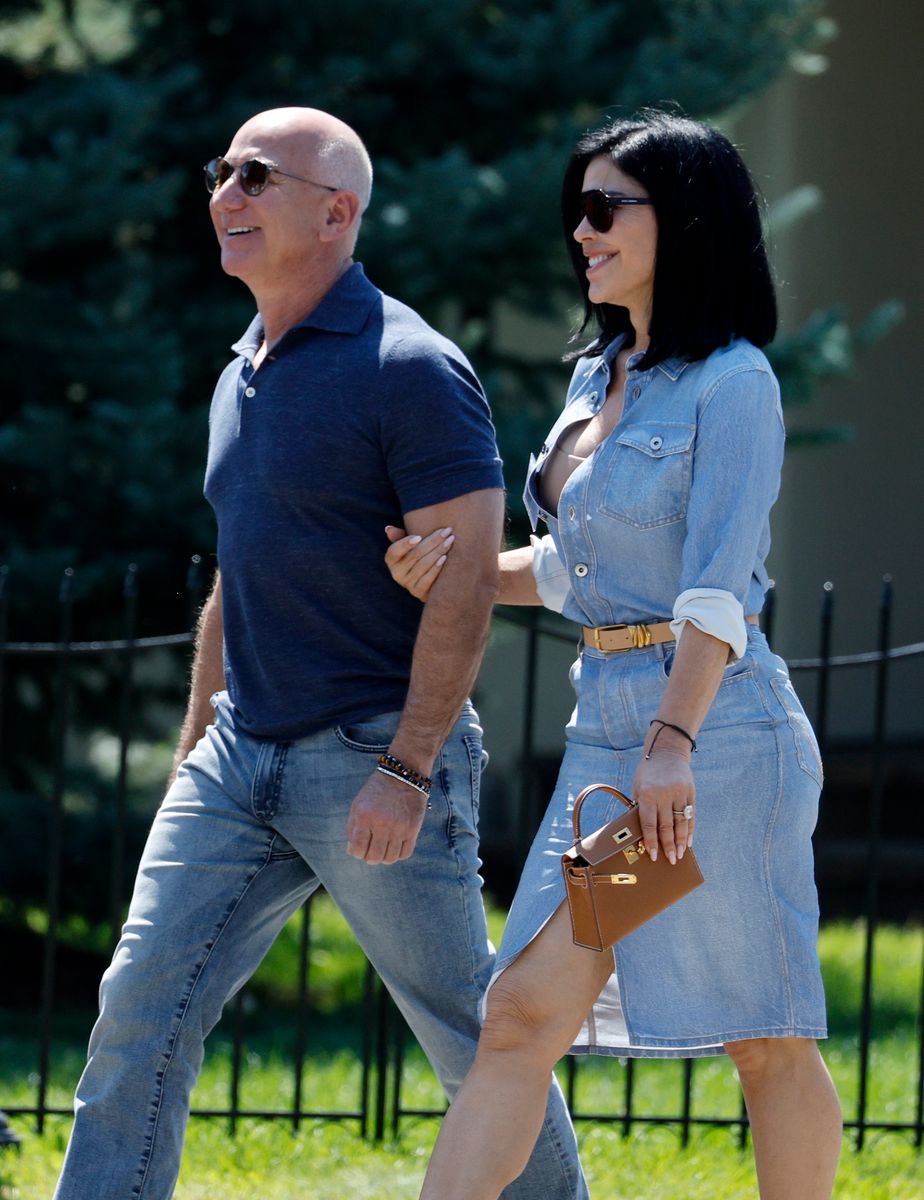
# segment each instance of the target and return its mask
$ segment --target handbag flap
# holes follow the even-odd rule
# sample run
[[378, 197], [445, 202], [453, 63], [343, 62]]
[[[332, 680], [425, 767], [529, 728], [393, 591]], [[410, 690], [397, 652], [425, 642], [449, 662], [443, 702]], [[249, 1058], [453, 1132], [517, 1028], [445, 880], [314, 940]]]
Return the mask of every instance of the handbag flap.
[[578, 840], [566, 854], [572, 861], [581, 857], [589, 866], [596, 866], [620, 851], [631, 850], [637, 854], [642, 837], [638, 809], [633, 807], [614, 820]]

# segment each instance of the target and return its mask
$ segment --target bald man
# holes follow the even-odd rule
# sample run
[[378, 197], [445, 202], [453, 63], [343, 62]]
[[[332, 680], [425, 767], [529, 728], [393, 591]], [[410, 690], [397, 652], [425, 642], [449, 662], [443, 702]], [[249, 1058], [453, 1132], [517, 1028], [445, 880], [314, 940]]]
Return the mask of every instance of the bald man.
[[[170, 784], [144, 851], [126, 924], [101, 987], [101, 1008], [75, 1101], [76, 1118], [55, 1200], [169, 1200], [176, 1182], [190, 1100], [208, 1035], [227, 1001], [250, 977], [287, 919], [322, 884], [341, 909], [425, 1050], [450, 1099], [473, 1061], [481, 997], [492, 971], [479, 879], [477, 807], [483, 756], [478, 718], [467, 697], [482, 656], [493, 602], [503, 513], [503, 481], [488, 408], [478, 380], [460, 351], [412, 311], [373, 287], [352, 255], [373, 182], [369, 156], [353, 129], [316, 109], [284, 108], [258, 114], [239, 129], [226, 153], [205, 168], [223, 270], [249, 287], [258, 311], [218, 382], [212, 402], [205, 493], [217, 516], [219, 575], [200, 620], [189, 701]], [[555, 1086], [537, 1147], [523, 1175], [503, 1193], [507, 1200], [573, 1200], [587, 1195], [568, 1114]], [[423, 607], [389, 577], [383, 558], [386, 524], [425, 534], [440, 527], [453, 550]]]

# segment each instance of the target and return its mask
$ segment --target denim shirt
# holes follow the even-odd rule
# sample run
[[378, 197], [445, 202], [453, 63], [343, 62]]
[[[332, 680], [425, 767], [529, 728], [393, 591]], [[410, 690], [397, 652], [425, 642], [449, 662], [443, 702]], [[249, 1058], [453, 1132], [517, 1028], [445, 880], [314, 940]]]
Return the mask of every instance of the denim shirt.
[[[673, 358], [641, 372], [639, 352], [628, 360], [624, 410], [616, 427], [573, 472], [563, 487], [557, 513], [545, 511], [538, 497], [536, 475], [566, 429], [591, 417], [603, 406], [621, 336], [600, 355], [577, 362], [563, 410], [537, 455], [531, 455], [524, 498], [533, 529], [541, 517], [548, 526], [557, 556], [563, 602], [555, 605], [566, 617], [588, 626], [687, 619], [738, 647], [724, 632], [732, 616], [744, 636], [744, 615], [760, 613], [769, 581], [764, 563], [770, 547], [769, 512], [778, 494], [785, 436], [778, 384], [765, 356], [747, 340], [737, 339], [696, 363]], [[693, 615], [711, 607], [720, 613], [718, 631]]]

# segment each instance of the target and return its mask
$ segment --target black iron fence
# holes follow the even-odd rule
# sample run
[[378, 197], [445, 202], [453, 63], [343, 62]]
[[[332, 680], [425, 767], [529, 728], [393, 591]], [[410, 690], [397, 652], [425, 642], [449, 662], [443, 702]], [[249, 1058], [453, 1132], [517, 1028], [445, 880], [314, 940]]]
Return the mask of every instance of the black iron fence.
[[[0, 762], [4, 743], [4, 708], [21, 701], [15, 685], [18, 668], [45, 660], [50, 669], [49, 766], [44, 797], [46, 831], [43, 945], [33, 1103], [15, 1105], [0, 1094], [0, 1107], [10, 1115], [31, 1117], [41, 1132], [49, 1115], [68, 1115], [71, 1109], [50, 1104], [48, 1097], [55, 1037], [58, 957], [61, 951], [62, 867], [66, 859], [62, 835], [69, 770], [68, 742], [73, 728], [72, 697], [75, 677], [83, 664], [108, 664], [108, 694], [116, 704], [115, 734], [118, 750], [111, 795], [108, 912], [109, 941], [114, 945], [119, 936], [129, 868], [126, 834], [135, 697], [139, 668], [147, 656], [187, 652], [194, 635], [187, 631], [159, 637], [137, 637], [137, 572], [131, 566], [125, 578], [122, 637], [105, 641], [78, 641], [73, 638], [73, 571], [64, 574], [59, 597], [57, 637], [48, 643], [7, 640], [7, 576], [0, 571]], [[874, 957], [884, 879], [884, 810], [890, 762], [902, 749], [888, 734], [890, 678], [899, 662], [924, 660], [924, 643], [891, 647], [892, 585], [884, 580], [878, 618], [878, 645], [868, 653], [836, 656], [831, 654], [834, 594], [826, 584], [820, 611], [819, 653], [814, 657], [789, 661], [792, 672], [814, 684], [813, 720], [824, 752], [828, 749], [832, 683], [843, 671], [858, 670], [871, 674], [872, 722], [860, 748], [867, 764], [862, 858], [854, 882], [862, 886], [863, 957], [862, 992], [856, 1038], [857, 1100], [847, 1119], [859, 1149], [870, 1130], [898, 1130], [911, 1135], [917, 1148], [924, 1144], [924, 972], [923, 968], [915, 1040], [914, 1117], [891, 1120], [870, 1117], [871, 1058], [874, 1045]], [[406, 1027], [368, 963], [363, 986], [358, 1082], [354, 1106], [343, 1109], [305, 1107], [303, 1083], [311, 1009], [312, 897], [301, 913], [298, 978], [291, 1057], [291, 1098], [288, 1107], [261, 1108], [241, 1105], [242, 1081], [246, 1073], [245, 991], [231, 1005], [232, 1049], [227, 1106], [195, 1109], [194, 1116], [226, 1118], [233, 1132], [241, 1118], [280, 1119], [297, 1126], [306, 1119], [352, 1120], [362, 1135], [380, 1139], [389, 1131], [397, 1135], [405, 1118], [440, 1116], [442, 1108], [416, 1105], [406, 1099], [405, 1059]], [[541, 610], [525, 610], [496, 619], [519, 628], [525, 641], [525, 668], [522, 679], [523, 716], [516, 826], [520, 856], [524, 855], [537, 815], [535, 722], [541, 698], [535, 681], [544, 649], [557, 642], [574, 643], [574, 634]], [[664, 1116], [646, 1112], [636, 1096], [636, 1063], [626, 1062], [621, 1103], [611, 1113], [583, 1109], [578, 1102], [579, 1061], [569, 1057], [564, 1066], [566, 1095], [575, 1121], [616, 1123], [626, 1133], [638, 1122], [676, 1126], [685, 1144], [694, 1125], [732, 1126], [743, 1144], [748, 1128], [743, 1102], [736, 1116], [702, 1115], [694, 1111], [695, 1061], [685, 1060], [678, 1112]], [[195, 558], [186, 584], [191, 622], [201, 597], [201, 566]], [[924, 838], [912, 838], [909, 877], [920, 882], [924, 862]], [[772, 640], [776, 594], [771, 593], [764, 617], [764, 629]], [[911, 748], [924, 762], [924, 713]], [[920, 890], [907, 911], [919, 915]]]

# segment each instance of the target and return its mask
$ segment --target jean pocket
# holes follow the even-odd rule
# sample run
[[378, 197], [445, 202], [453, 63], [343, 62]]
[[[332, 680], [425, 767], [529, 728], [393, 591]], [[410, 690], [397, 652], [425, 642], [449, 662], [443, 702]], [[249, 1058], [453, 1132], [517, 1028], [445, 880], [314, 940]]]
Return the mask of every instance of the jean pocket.
[[481, 739], [474, 735], [464, 735], [463, 740], [468, 756], [470, 773], [472, 810], [475, 824], [478, 820], [480, 803], [480, 787], [481, 777], [488, 761], [488, 754], [483, 748]]
[[695, 435], [695, 425], [655, 421], [630, 425], [616, 436], [610, 464], [606, 475], [600, 509], [603, 513], [638, 529], [646, 529], [679, 521], [686, 515], [692, 468], [692, 447]]
[[360, 752], [379, 755], [388, 751], [394, 736], [400, 716], [399, 712], [395, 712], [364, 719], [335, 727], [334, 732], [338, 740], [349, 749]]
[[770, 676], [770, 686], [785, 712], [788, 726], [792, 732], [797, 760], [800, 766], [820, 787], [823, 783], [823, 767], [817, 740], [811, 725], [804, 711], [789, 677], [778, 671], [777, 676]]

